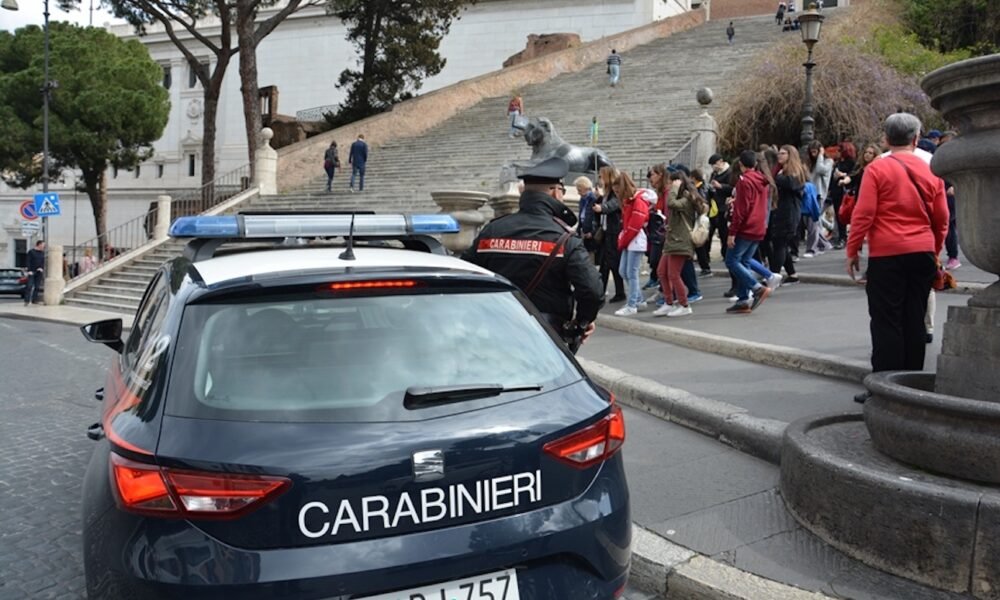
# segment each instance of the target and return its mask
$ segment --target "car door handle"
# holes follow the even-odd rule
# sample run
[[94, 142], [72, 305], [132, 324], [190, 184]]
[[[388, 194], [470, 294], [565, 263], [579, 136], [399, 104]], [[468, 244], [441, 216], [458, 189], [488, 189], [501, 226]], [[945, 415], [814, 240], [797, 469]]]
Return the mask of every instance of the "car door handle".
[[104, 438], [105, 436], [102, 424], [100, 423], [94, 423], [87, 428], [87, 437], [91, 440], [98, 441]]
[[95, 390], [94, 396], [97, 401], [102, 402], [104, 399], [105, 393], [105, 389], [106, 388], [102, 387]]

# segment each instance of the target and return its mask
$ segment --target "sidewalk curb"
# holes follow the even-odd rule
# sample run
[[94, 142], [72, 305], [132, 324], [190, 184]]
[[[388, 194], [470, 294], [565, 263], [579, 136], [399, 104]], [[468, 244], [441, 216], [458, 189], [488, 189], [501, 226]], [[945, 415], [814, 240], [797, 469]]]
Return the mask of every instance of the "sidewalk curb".
[[[845, 287], [862, 288], [863, 290], [863, 285], [856, 282], [846, 275], [837, 275], [799, 272], [797, 275], [802, 283], [806, 283], [832, 285]], [[956, 288], [939, 291], [941, 293], [971, 295], [987, 288], [990, 284], [974, 282], [963, 282], [959, 281]]]
[[100, 320], [101, 317], [109, 319], [118, 318], [123, 318], [123, 331], [129, 331], [131, 327], [132, 316], [119, 313], [106, 312], [106, 316], [99, 314], [94, 314], [92, 319], [88, 321], [81, 321], [81, 319], [64, 316], [41, 314], [37, 314], [46, 310], [43, 306], [38, 308], [29, 309], [33, 315], [28, 312], [18, 312], [0, 309], [0, 318], [28, 321], [34, 321], [79, 327], [95, 320]]
[[775, 464], [779, 464], [784, 431], [788, 424], [782, 421], [752, 416], [746, 409], [693, 394], [586, 359], [578, 358], [579, 362], [596, 382], [613, 392], [621, 404], [646, 412], [666, 421], [672, 422], [706, 435], [739, 450]]
[[872, 371], [867, 362], [785, 346], [749, 341], [707, 333], [651, 323], [644, 321], [601, 314], [597, 318], [597, 325], [622, 332], [637, 335], [696, 350], [770, 366], [822, 375], [859, 383]]
[[676, 544], [643, 527], [637, 523], [633, 523], [632, 565], [630, 579], [639, 589], [657, 594], [668, 600], [824, 600], [830, 598], [820, 593], [808, 591], [773, 581], [719, 562]]

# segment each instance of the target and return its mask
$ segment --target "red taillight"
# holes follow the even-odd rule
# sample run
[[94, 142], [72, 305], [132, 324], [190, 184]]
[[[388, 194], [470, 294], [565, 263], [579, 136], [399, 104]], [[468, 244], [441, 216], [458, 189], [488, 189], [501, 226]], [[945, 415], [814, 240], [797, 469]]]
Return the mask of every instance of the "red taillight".
[[415, 280], [374, 280], [372, 281], [357, 281], [332, 283], [324, 288], [330, 291], [351, 291], [375, 289], [404, 289], [417, 287], [420, 283]]
[[290, 480], [278, 477], [239, 475], [221, 473], [201, 473], [177, 470], [132, 461], [112, 453], [111, 460], [113, 479], [120, 504], [124, 509], [134, 512], [169, 517], [192, 518], [235, 518], [251, 512], [285, 491], [290, 485]]
[[619, 406], [612, 404], [610, 414], [584, 429], [544, 445], [544, 452], [566, 463], [578, 468], [586, 468], [608, 459], [621, 448], [625, 440], [625, 427], [623, 414]]
[[18, 279], [18, 283], [21, 284], [27, 284], [28, 280], [28, 277], [25, 276]]

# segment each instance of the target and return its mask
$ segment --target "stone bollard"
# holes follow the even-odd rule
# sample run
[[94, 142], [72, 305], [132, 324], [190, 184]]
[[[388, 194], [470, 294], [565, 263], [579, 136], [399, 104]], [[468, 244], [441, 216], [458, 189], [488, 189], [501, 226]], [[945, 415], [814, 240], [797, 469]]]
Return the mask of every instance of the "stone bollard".
[[266, 127], [261, 130], [259, 146], [256, 151], [255, 168], [255, 183], [259, 189], [260, 195], [277, 195], [277, 169], [278, 153], [269, 145], [274, 134], [272, 129]]
[[452, 252], [458, 254], [469, 248], [477, 235], [481, 226], [485, 223], [486, 217], [478, 210], [489, 200], [489, 195], [483, 192], [467, 191], [432, 191], [431, 196], [435, 203], [442, 208], [440, 212], [449, 214], [457, 220], [460, 226], [460, 232], [455, 234], [442, 234], [442, 244]]
[[43, 301], [45, 305], [56, 305], [60, 304], [65, 286], [65, 281], [63, 278], [63, 247], [60, 245], [48, 245], [46, 252], [45, 277], [44, 284]]
[[494, 212], [494, 218], [496, 218], [517, 212], [519, 208], [519, 201], [520, 195], [517, 188], [517, 181], [509, 183], [500, 191], [489, 198], [489, 204]]
[[688, 166], [693, 169], [697, 168], [706, 174], [711, 173], [711, 168], [708, 161], [712, 154], [716, 153], [718, 137], [718, 126], [716, 120], [708, 113], [707, 109], [714, 97], [710, 88], [702, 88], [697, 91], [696, 97], [703, 110], [701, 114], [695, 118], [692, 132], [695, 137], [692, 154], [692, 164]]
[[161, 195], [157, 197], [157, 215], [154, 236], [155, 240], [167, 239], [171, 220], [171, 197], [168, 195]]

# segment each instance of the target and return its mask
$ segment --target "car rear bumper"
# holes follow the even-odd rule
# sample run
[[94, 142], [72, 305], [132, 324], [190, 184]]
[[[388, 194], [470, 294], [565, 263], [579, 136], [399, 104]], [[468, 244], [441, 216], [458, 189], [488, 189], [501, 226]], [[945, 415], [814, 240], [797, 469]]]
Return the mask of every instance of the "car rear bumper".
[[[189, 522], [148, 519], [112, 509], [85, 529], [85, 547], [89, 597], [118, 597], [117, 589], [149, 599], [182, 597], [186, 600], [212, 597], [330, 599], [352, 598], [415, 587], [510, 568], [517, 568], [521, 600], [585, 599], [607, 600], [625, 584], [630, 560], [631, 528], [628, 492], [620, 453], [604, 464], [591, 486], [583, 494], [569, 501], [508, 517], [432, 531], [325, 546], [247, 551], [221, 543]], [[115, 552], [99, 552], [98, 548], [116, 548]]]

